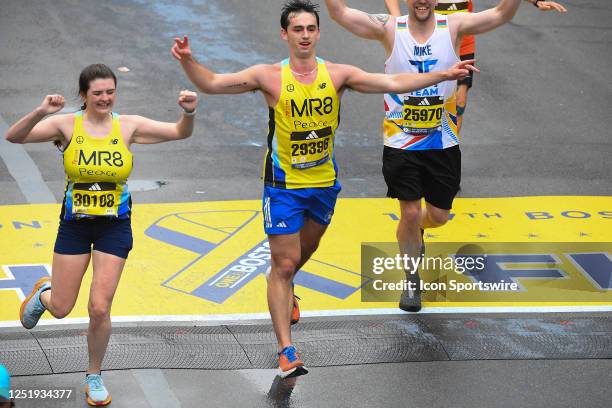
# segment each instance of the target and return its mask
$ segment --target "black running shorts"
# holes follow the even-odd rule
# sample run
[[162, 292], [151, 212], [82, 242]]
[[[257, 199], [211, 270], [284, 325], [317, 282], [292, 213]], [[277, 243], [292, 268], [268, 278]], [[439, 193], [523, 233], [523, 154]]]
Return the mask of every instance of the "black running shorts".
[[461, 169], [461, 153], [458, 145], [445, 149], [419, 150], [404, 150], [385, 146], [383, 154], [383, 175], [388, 188], [387, 196], [393, 198], [406, 201], [417, 200], [423, 198], [432, 205], [441, 209], [450, 210], [455, 196], [459, 190]]
[[91, 219], [73, 220], [60, 220], [54, 251], [59, 254], [70, 255], [76, 255], [90, 253], [93, 245], [93, 250], [111, 254], [126, 259], [133, 245], [133, 239], [130, 219], [121, 219], [101, 217]]

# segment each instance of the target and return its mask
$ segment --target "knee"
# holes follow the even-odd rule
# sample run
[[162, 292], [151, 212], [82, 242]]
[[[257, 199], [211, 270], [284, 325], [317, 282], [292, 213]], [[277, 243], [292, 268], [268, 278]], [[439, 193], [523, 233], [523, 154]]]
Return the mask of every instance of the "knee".
[[91, 321], [102, 321], [110, 318], [110, 312], [111, 306], [110, 302], [93, 300], [89, 302], [88, 309], [89, 316]]
[[59, 307], [55, 307], [52, 309], [48, 309], [49, 312], [57, 319], [62, 319], [66, 317], [71, 312], [71, 308], [64, 307], [64, 308]]
[[291, 281], [295, 272], [295, 270], [300, 260], [296, 257], [284, 257], [277, 259], [273, 259], [273, 263], [270, 278], [273, 279], [278, 279], [282, 281]]
[[56, 318], [58, 319], [62, 319], [66, 317], [71, 311], [73, 307], [73, 305], [67, 305], [57, 304], [53, 301], [53, 297], [49, 299], [50, 307], [48, 307], [48, 311]]
[[420, 206], [410, 206], [402, 209], [401, 212], [400, 223], [401, 223], [408, 227], [413, 226], [419, 226], [421, 219], [421, 210]]
[[432, 227], [438, 227], [443, 225], [447, 223], [448, 221], [448, 215], [449, 217], [448, 211], [430, 211], [428, 214], [430, 223], [432, 224]]

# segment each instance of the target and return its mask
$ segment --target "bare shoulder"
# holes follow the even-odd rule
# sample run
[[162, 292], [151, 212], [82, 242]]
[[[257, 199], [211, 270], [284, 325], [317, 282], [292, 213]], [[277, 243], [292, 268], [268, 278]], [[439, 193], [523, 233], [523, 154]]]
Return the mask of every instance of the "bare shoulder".
[[70, 113], [66, 114], [61, 114], [52, 116], [46, 119], [56, 127], [64, 137], [68, 139], [70, 138], [74, 127], [74, 123], [76, 114], [74, 113]]
[[357, 74], [362, 71], [358, 68], [352, 65], [344, 64], [332, 63], [326, 61], [326, 66], [331, 77], [337, 89], [341, 89], [345, 87], [346, 83]]
[[121, 129], [124, 136], [129, 139], [133, 134], [138, 127], [138, 126], [142, 124], [149, 119], [139, 115], [119, 115], [118, 118]]
[[277, 64], [258, 64], [254, 65], [247, 69], [249, 70], [258, 76], [263, 75], [268, 75], [276, 73], [280, 73], [281, 68], [280, 67], [280, 63], [275, 63]]
[[346, 76], [359, 71], [359, 68], [352, 65], [347, 64], [333, 63], [326, 60], [326, 66], [331, 75]]

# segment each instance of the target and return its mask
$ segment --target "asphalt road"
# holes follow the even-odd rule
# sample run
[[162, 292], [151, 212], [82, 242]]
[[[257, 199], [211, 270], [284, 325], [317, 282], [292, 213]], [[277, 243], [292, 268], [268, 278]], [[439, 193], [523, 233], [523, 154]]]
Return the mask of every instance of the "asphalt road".
[[[541, 195], [607, 195], [612, 193], [610, 132], [607, 127], [612, 86], [610, 80], [612, 3], [604, 0], [576, 1], [564, 1], [570, 11], [566, 14], [544, 13], [524, 3], [512, 23], [478, 38], [477, 49], [481, 72], [475, 79], [463, 131], [463, 168], [462, 197]], [[174, 35], [189, 34], [198, 59], [217, 72], [235, 71], [257, 63], [274, 63], [286, 57], [288, 49], [279, 37], [280, 0], [203, 0], [181, 1], [114, 0], [101, 3], [95, 0], [42, 2], [30, 0], [3, 0], [0, 10], [0, 117], [7, 126], [34, 108], [47, 93], [61, 93], [67, 97], [69, 110], [78, 107], [77, 80], [80, 70], [89, 63], [102, 62], [113, 68], [127, 66], [129, 73], [119, 73], [117, 111], [173, 122], [179, 115], [176, 97], [182, 88], [193, 88], [169, 52]], [[152, 146], [135, 146], [135, 168], [131, 179], [163, 181], [163, 188], [135, 194], [135, 202], [165, 202], [260, 198], [260, 179], [267, 126], [267, 109], [260, 94], [236, 96], [202, 96], [195, 133], [189, 140]], [[350, 92], [343, 98], [341, 126], [337, 138], [337, 152], [344, 197], [381, 197], [387, 192], [380, 172], [382, 148], [380, 122], [383, 110], [381, 96]], [[331, 21], [324, 6], [321, 11], [322, 38], [318, 55], [332, 61], [354, 64], [370, 71], [381, 72], [384, 58], [382, 47], [376, 42], [358, 39]], [[24, 146], [57, 201], [62, 198], [64, 179], [60, 154], [48, 143]], [[0, 162], [0, 205], [28, 202], [5, 165]], [[372, 12], [382, 12], [383, 2], [355, 0], [348, 4]], [[477, 3], [477, 9], [493, 6], [497, 2], [488, 0]]]

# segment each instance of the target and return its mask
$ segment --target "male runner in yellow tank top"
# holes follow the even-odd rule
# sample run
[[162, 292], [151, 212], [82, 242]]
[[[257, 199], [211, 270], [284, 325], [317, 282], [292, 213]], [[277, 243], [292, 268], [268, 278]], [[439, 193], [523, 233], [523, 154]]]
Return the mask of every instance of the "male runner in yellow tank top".
[[271, 255], [271, 268], [267, 296], [271, 316], [278, 343], [279, 370], [282, 377], [301, 375], [308, 373], [292, 344], [290, 325], [293, 301], [292, 281], [295, 274], [314, 252], [332, 217], [336, 198], [340, 190], [334, 153], [334, 136], [339, 120], [340, 97], [346, 88], [366, 93], [401, 92], [419, 89], [441, 81], [457, 79], [467, 76], [472, 60], [458, 63], [448, 70], [430, 74], [410, 74], [388, 75], [367, 73], [353, 66], [336, 64], [317, 58], [315, 48], [320, 36], [317, 6], [306, 0], [294, 0], [284, 5], [281, 17], [281, 37], [289, 46], [289, 58], [277, 64], [252, 66], [238, 73], [216, 74], [194, 60], [186, 37], [182, 40], [176, 39], [172, 51], [193, 83], [205, 94], [237, 94], [258, 90], [263, 93], [269, 108], [269, 128], [264, 169], [264, 186], [263, 202], [264, 228], [269, 240]]

